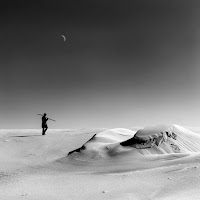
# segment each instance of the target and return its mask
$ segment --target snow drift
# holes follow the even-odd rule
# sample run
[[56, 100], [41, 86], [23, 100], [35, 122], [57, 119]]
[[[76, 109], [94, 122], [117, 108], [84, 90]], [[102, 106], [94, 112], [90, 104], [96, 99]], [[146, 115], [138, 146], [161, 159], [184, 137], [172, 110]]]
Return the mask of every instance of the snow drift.
[[122, 157], [130, 159], [138, 159], [142, 160], [147, 159], [162, 159], [173, 160], [177, 158], [182, 158], [189, 155], [196, 153], [200, 153], [200, 136], [197, 134], [185, 128], [178, 125], [173, 125], [169, 126], [162, 126], [148, 127], [141, 129], [136, 132], [128, 129], [119, 128], [107, 130], [94, 135], [90, 140], [86, 142], [83, 146], [68, 153], [68, 157], [77, 160], [93, 160], [115, 158], [119, 158], [123, 159]]

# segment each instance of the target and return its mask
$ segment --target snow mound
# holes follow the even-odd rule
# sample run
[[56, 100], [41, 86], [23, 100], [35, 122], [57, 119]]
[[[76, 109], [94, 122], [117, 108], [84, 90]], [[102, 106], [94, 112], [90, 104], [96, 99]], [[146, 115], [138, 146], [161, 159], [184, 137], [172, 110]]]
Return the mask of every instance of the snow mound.
[[68, 156], [77, 160], [81, 160], [105, 158], [111, 158], [116, 157], [121, 155], [126, 156], [128, 155], [133, 157], [133, 158], [145, 156], [160, 155], [164, 155], [168, 156], [173, 154], [182, 155], [200, 152], [200, 136], [197, 134], [185, 128], [178, 125], [172, 125], [170, 126], [162, 126], [148, 127], [141, 129], [136, 132], [128, 129], [119, 128], [107, 130], [94, 135], [94, 136], [81, 147], [73, 151], [69, 152]]

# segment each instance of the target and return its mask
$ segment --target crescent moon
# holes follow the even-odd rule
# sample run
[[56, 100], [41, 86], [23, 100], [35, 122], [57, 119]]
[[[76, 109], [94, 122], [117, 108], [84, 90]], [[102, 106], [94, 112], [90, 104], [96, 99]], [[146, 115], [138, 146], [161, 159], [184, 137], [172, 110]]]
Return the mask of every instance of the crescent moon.
[[64, 35], [60, 35], [63, 37], [65, 43], [66, 40], [66, 37]]

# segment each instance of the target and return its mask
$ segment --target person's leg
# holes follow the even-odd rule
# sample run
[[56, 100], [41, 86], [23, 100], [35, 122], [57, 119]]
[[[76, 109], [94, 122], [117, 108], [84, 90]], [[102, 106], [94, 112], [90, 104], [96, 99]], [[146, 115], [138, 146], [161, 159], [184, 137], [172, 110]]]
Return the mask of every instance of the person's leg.
[[45, 135], [45, 128], [43, 126], [42, 131], [42, 135]]
[[44, 134], [45, 134], [48, 128], [46, 125], [44, 132]]

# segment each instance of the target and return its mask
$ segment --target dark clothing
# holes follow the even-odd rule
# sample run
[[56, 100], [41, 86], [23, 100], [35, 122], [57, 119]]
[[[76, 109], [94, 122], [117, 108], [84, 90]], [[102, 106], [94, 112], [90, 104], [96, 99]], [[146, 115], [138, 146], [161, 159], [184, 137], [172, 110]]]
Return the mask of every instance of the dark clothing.
[[43, 131], [42, 129], [42, 135], [45, 135], [45, 131], [46, 132], [48, 128], [47, 124], [48, 118], [45, 117], [47, 116], [43, 116], [42, 119], [42, 127]]
[[46, 124], [42, 124], [42, 128], [48, 128], [47, 124], [45, 123]]
[[49, 128], [47, 127], [47, 123], [48, 117], [47, 119], [44, 115], [42, 118], [42, 128], [47, 128], [45, 127]]

